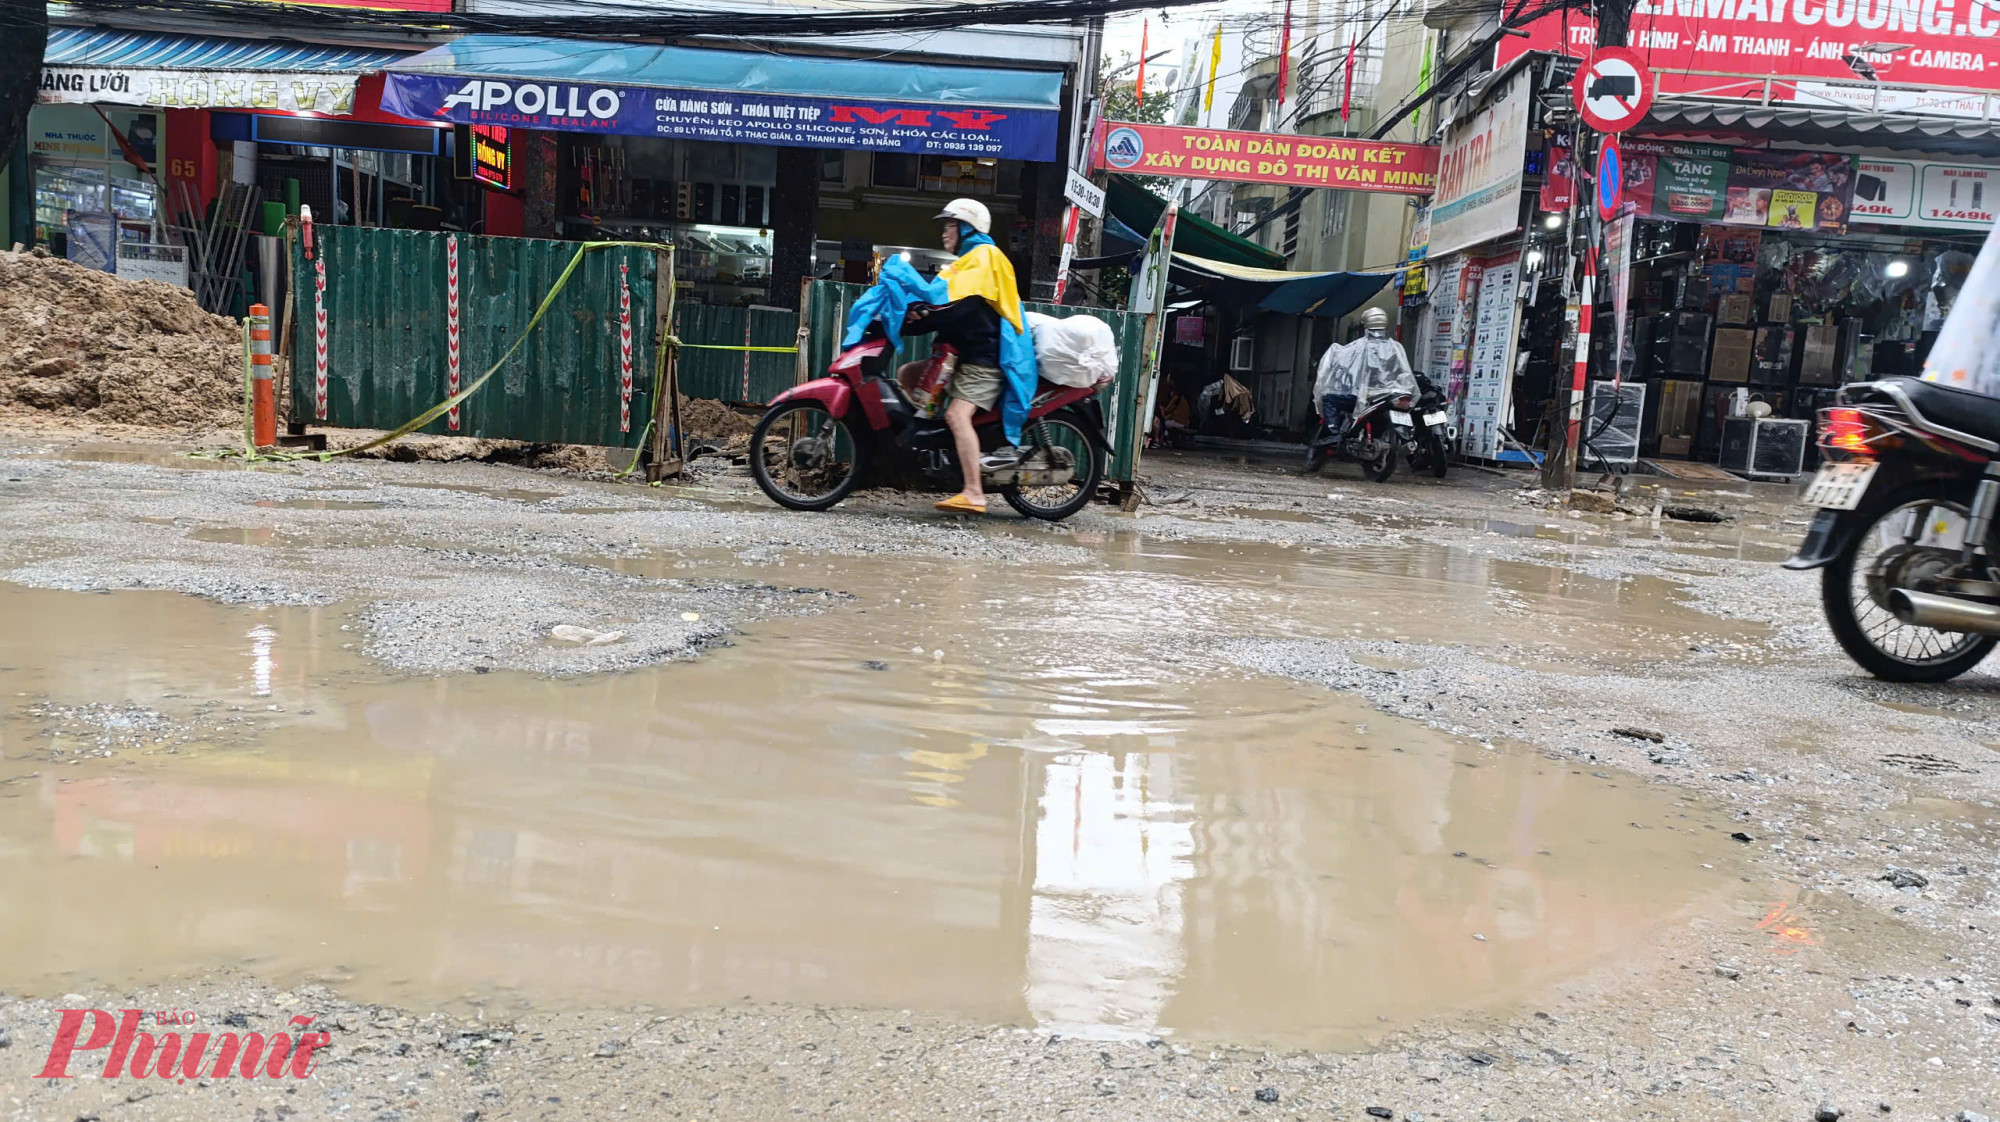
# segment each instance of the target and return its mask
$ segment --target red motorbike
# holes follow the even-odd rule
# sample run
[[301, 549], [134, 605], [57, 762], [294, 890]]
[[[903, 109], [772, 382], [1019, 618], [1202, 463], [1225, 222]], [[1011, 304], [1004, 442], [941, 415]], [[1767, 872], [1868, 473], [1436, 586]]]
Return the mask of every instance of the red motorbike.
[[[832, 361], [827, 376], [799, 385], [775, 397], [751, 436], [749, 455], [753, 477], [770, 499], [790, 509], [816, 511], [832, 508], [865, 481], [909, 474], [908, 467], [933, 490], [957, 491], [963, 482], [953, 439], [941, 417], [925, 417], [896, 379], [896, 354], [877, 323]], [[1022, 515], [1058, 522], [1081, 509], [1098, 489], [1110, 451], [1097, 394], [1103, 383], [1087, 387], [1058, 386], [1043, 380], [1032, 400], [1017, 464], [984, 470], [983, 486], [997, 491]], [[973, 416], [983, 452], [1004, 445], [997, 408]]]

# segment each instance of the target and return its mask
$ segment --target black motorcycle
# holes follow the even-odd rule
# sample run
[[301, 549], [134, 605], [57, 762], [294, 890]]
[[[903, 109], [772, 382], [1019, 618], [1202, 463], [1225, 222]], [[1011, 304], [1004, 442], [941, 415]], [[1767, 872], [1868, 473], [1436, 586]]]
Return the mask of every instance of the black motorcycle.
[[1449, 423], [1448, 401], [1443, 390], [1419, 372], [1415, 376], [1419, 389], [1414, 408], [1405, 413], [1392, 415], [1391, 419], [1403, 448], [1406, 461], [1413, 472], [1429, 471], [1437, 479], [1445, 478], [1449, 465], [1449, 450], [1455, 436]]
[[1358, 409], [1339, 432], [1330, 430], [1323, 406], [1319, 425], [1307, 442], [1307, 472], [1316, 472], [1330, 459], [1342, 459], [1360, 464], [1366, 478], [1374, 482], [1386, 482], [1393, 474], [1398, 446], [1404, 441], [1396, 425], [1409, 423], [1409, 413], [1415, 402], [1413, 395], [1391, 392], [1374, 396]]
[[1906, 377], [1844, 386], [1832, 407], [1820, 411], [1819, 445], [1825, 460], [1802, 500], [1819, 510], [1789, 569], [1822, 569], [1822, 609], [1839, 644], [1857, 663], [1876, 677], [1899, 682], [1940, 682], [1970, 671], [2000, 643], [2000, 540], [1994, 533], [1994, 512], [2000, 505], [2000, 400]]

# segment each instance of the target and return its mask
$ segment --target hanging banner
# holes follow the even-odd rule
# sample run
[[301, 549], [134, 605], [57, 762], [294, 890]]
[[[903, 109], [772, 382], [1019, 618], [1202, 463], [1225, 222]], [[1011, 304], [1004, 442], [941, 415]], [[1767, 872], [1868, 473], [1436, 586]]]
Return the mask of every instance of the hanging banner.
[[1451, 124], [1440, 157], [1438, 179], [1431, 210], [1430, 253], [1440, 255], [1509, 234], [1519, 228], [1520, 200], [1528, 125], [1531, 83], [1525, 70], [1512, 77], [1505, 88], [1483, 109]]
[[1184, 178], [1291, 185], [1415, 195], [1430, 194], [1436, 181], [1439, 153], [1436, 146], [1285, 134], [1261, 133], [1110, 121], [1101, 124], [1092, 148], [1092, 169]]
[[56, 66], [43, 68], [37, 98], [41, 103], [106, 104], [176, 108], [220, 108], [344, 114], [352, 113], [357, 74], [308, 72], [217, 71]]
[[1631, 254], [1636, 216], [1629, 210], [1605, 227], [1605, 249], [1602, 270], [1608, 277], [1613, 309], [1614, 333], [1611, 345], [1614, 386], [1622, 385], [1626, 356], [1626, 333], [1629, 299]]
[[917, 153], [986, 156], [1047, 162], [1057, 158], [1058, 110], [1045, 108], [985, 108], [750, 93], [719, 94], [713, 91], [482, 79], [388, 71], [381, 101], [383, 110], [407, 118], [581, 133], [666, 137], [762, 144]]
[[1640, 215], [1658, 219], [1797, 229], [1844, 229], [1855, 198], [1857, 178], [1854, 156], [1836, 153], [1749, 149], [1633, 138], [1624, 144], [1626, 184], [1624, 196]]
[[[1700, 92], [1721, 97], [1761, 97], [1768, 77], [1774, 100], [1822, 101], [1830, 88], [1796, 79], [1827, 79], [1852, 83], [1862, 79], [1893, 85], [2000, 90], [2000, 63], [1985, 54], [2000, 32], [2000, 9], [1982, 0], [1969, 0], [1956, 8], [1950, 0], [1636, 0], [1626, 41], [1658, 76], [1660, 93]], [[1595, 41], [1595, 26], [1586, 12], [1571, 10], [1550, 14], [1527, 25], [1527, 35], [1500, 39], [1496, 69], [1533, 50], [1586, 57]], [[1871, 71], [1862, 75], [1844, 59], [1853, 56]], [[1875, 91], [1856, 88], [1849, 94], [1872, 98]], [[1717, 74], [1750, 76], [1736, 83]], [[1981, 115], [1976, 96], [1969, 115]], [[1703, 75], [1678, 74], [1671, 71], [1705, 71]]]
[[2000, 168], [1969, 165], [1861, 157], [1857, 163], [1852, 213], [1855, 220], [1890, 225], [1918, 225], [1978, 229], [1990, 229], [2000, 208], [1994, 193], [2000, 186]]

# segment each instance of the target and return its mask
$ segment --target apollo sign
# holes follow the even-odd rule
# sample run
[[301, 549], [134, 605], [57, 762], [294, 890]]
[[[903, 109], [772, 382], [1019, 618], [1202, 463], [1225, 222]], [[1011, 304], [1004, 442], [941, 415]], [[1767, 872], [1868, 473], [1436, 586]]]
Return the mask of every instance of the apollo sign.
[[441, 116], [456, 108], [465, 108], [488, 114], [508, 110], [522, 115], [577, 119], [588, 117], [603, 120], [616, 120], [624, 100], [617, 90], [570, 85], [515, 83], [496, 80], [473, 80], [466, 82], [442, 101], [442, 107], [435, 115]]
[[886, 100], [860, 97], [812, 97], [747, 90], [703, 90], [642, 86], [610, 86], [396, 71], [386, 71], [381, 106], [388, 113], [415, 119], [579, 133], [684, 138], [712, 141], [1049, 161], [1057, 157], [1057, 110], [1050, 108]]

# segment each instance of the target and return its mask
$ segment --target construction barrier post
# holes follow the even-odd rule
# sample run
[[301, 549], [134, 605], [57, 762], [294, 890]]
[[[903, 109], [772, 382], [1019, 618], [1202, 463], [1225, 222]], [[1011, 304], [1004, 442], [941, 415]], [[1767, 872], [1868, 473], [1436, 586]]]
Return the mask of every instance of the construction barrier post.
[[268, 306], [254, 303], [249, 309], [254, 443], [259, 449], [277, 444], [271, 320]]

